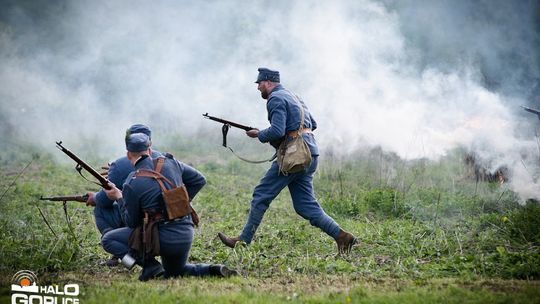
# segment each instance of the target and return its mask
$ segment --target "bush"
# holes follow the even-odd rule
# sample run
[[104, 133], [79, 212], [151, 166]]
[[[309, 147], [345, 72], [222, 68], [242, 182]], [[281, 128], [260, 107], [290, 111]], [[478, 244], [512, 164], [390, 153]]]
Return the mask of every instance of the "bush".
[[372, 190], [356, 192], [351, 192], [346, 195], [328, 195], [324, 198], [321, 201], [325, 209], [332, 212], [348, 216], [362, 216], [369, 212], [385, 218], [393, 218], [402, 217], [409, 213], [410, 208], [405, 203], [400, 194], [397, 190], [390, 188], [378, 188]]
[[332, 213], [335, 213], [347, 216], [356, 217], [363, 215], [367, 212], [365, 205], [360, 201], [358, 196], [354, 195], [341, 196], [337, 198], [331, 195], [321, 199], [321, 203], [324, 209]]
[[409, 209], [399, 195], [398, 191], [394, 189], [390, 188], [384, 188], [382, 189], [376, 189], [368, 191], [364, 194], [363, 200], [367, 206], [368, 210], [382, 216], [387, 217], [399, 217], [403, 216], [408, 213]]
[[524, 206], [516, 209], [509, 214], [507, 224], [508, 230], [511, 238], [518, 240], [521, 240], [532, 243], [537, 246], [540, 246], [540, 202], [531, 200]]

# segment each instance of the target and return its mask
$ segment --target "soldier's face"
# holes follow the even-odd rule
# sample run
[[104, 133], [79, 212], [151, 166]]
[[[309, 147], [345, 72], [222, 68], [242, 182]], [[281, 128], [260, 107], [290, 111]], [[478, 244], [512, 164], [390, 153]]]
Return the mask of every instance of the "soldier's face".
[[262, 81], [258, 83], [258, 87], [257, 89], [261, 92], [261, 96], [263, 99], [267, 99], [269, 94], [269, 92], [268, 88], [269, 82], [267, 81]]

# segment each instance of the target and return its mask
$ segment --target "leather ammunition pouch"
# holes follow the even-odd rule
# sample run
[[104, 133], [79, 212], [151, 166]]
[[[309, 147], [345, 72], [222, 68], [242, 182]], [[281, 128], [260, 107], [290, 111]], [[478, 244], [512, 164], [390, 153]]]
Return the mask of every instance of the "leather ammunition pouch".
[[302, 103], [299, 101], [298, 96], [291, 94], [301, 110], [301, 116], [299, 129], [294, 131], [288, 132], [287, 136], [280, 145], [277, 151], [277, 162], [281, 173], [285, 175], [302, 171], [309, 167], [312, 159], [310, 150], [302, 135], [304, 133], [311, 133], [311, 129], [307, 128], [304, 128], [304, 112]]
[[[183, 185], [177, 186], [171, 181], [160, 173], [161, 170], [165, 161], [164, 157], [159, 157], [155, 166], [155, 170], [141, 169], [136, 171], [135, 176], [140, 177], [147, 177], [155, 179], [161, 187], [164, 202], [168, 220], [172, 220], [191, 214], [193, 223], [198, 227], [199, 219], [197, 213], [191, 206], [186, 187]], [[169, 185], [170, 189], [165, 188], [164, 182]]]
[[310, 150], [307, 144], [300, 133], [297, 136], [291, 139], [287, 139], [283, 141], [279, 148], [277, 152], [277, 163], [278, 163], [280, 172], [285, 175], [293, 173], [299, 172], [306, 169], [310, 164], [312, 159]]
[[153, 209], [144, 210], [144, 215], [143, 225], [136, 227], [129, 236], [128, 244], [131, 250], [136, 253], [137, 258], [142, 259], [148, 259], [152, 257], [160, 255], [159, 223], [164, 221], [161, 211]]

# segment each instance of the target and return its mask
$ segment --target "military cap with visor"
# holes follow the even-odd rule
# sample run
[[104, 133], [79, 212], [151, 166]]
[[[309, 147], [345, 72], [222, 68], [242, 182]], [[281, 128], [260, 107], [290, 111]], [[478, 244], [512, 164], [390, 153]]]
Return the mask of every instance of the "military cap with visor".
[[128, 135], [125, 142], [127, 151], [132, 152], [140, 152], [145, 151], [149, 149], [151, 145], [151, 141], [147, 134], [141, 133], [134, 133], [129, 135]]
[[269, 81], [279, 83], [280, 81], [280, 76], [279, 71], [272, 70], [267, 68], [262, 68], [262, 67], [257, 69], [259, 73], [257, 79], [254, 83], [259, 83], [262, 81]]

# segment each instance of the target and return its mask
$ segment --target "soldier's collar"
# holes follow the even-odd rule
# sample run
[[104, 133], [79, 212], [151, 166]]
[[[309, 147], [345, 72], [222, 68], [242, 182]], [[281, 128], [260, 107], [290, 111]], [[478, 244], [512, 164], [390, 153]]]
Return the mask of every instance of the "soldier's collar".
[[281, 84], [277, 84], [272, 90], [271, 93], [275, 91], [283, 89], [283, 86]]
[[135, 162], [134, 166], [136, 166], [144, 160], [150, 157], [148, 156], [150, 155], [141, 155]]

